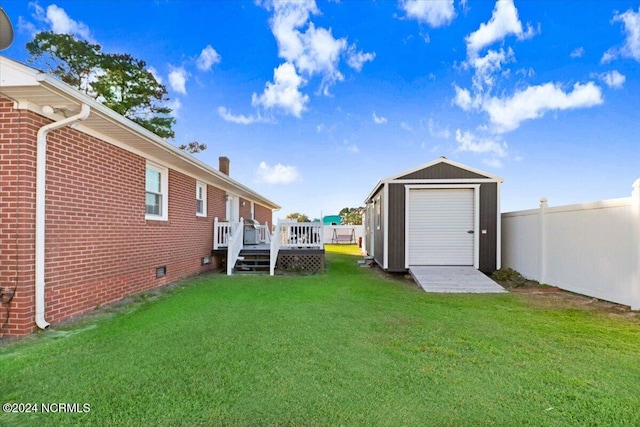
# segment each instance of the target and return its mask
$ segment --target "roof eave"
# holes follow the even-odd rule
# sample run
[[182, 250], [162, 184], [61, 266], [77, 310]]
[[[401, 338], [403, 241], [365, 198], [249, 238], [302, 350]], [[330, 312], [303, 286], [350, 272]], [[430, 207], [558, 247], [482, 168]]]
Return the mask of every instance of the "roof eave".
[[[246, 199], [257, 203], [273, 210], [277, 210], [281, 207], [225, 174], [177, 148], [143, 127], [119, 114], [88, 96], [80, 92], [63, 82], [46, 73], [41, 72], [16, 61], [0, 56], [0, 62], [13, 68], [24, 74], [22, 78], [18, 77], [11, 87], [16, 88], [23, 84], [25, 88], [39, 86], [52, 93], [74, 104], [79, 108], [82, 103], [90, 106], [92, 113], [109, 123], [130, 133], [143, 142], [149, 144], [157, 150], [160, 150], [168, 155], [167, 163], [179, 168], [193, 170], [201, 175], [214, 185], [218, 185], [225, 190], [230, 191]], [[0, 81], [0, 94], [3, 88], [8, 88], [7, 83], [2, 85]], [[29, 102], [28, 98], [21, 101]], [[79, 128], [88, 124], [83, 123]]]

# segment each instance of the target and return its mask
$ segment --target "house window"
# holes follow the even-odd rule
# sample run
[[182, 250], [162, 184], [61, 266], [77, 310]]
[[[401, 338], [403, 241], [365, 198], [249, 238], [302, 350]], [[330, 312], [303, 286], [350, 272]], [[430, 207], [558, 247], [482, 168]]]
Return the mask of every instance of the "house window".
[[381, 203], [380, 196], [378, 196], [375, 201], [374, 203], [375, 209], [375, 213], [376, 229], [380, 230], [381, 228]]
[[207, 188], [206, 184], [200, 182], [196, 182], [196, 216], [207, 217], [206, 207], [207, 193]]
[[146, 203], [146, 219], [159, 220], [167, 220], [168, 200], [168, 170], [151, 163], [147, 163], [146, 168], [146, 180], [145, 189], [146, 193], [145, 197]]

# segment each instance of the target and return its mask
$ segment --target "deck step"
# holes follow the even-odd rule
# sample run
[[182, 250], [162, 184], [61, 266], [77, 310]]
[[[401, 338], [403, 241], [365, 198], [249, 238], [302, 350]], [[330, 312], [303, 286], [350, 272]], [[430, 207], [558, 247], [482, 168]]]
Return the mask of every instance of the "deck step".
[[268, 250], [244, 249], [240, 253], [240, 255], [234, 269], [237, 274], [269, 274], [270, 270], [270, 254]]

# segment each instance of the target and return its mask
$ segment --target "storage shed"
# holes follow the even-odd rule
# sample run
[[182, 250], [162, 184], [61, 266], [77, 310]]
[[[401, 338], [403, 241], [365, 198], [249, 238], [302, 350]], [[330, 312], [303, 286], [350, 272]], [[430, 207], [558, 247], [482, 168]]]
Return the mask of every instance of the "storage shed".
[[405, 272], [412, 266], [434, 265], [441, 266], [472, 266], [484, 273], [491, 273], [500, 268], [501, 251], [500, 244], [500, 188], [503, 178], [481, 171], [442, 157], [434, 161], [379, 181], [365, 201], [366, 206], [365, 223], [366, 230], [365, 243], [366, 252], [384, 269], [391, 272]]

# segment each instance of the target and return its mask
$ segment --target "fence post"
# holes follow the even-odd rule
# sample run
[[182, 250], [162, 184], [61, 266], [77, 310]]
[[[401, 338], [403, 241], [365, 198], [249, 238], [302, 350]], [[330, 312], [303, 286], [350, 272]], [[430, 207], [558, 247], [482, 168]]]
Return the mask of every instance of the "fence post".
[[631, 198], [633, 219], [632, 220], [633, 225], [632, 232], [634, 244], [634, 250], [632, 250], [635, 269], [632, 275], [632, 283], [630, 309], [635, 310], [640, 310], [640, 179], [637, 179], [632, 186], [633, 189]]
[[539, 281], [542, 285], [546, 283], [547, 263], [546, 234], [546, 210], [548, 206], [548, 202], [547, 198], [543, 197], [540, 199], [539, 220], [539, 229], [540, 237], [539, 235], [540, 250], [539, 254], [540, 264], [540, 276]]

